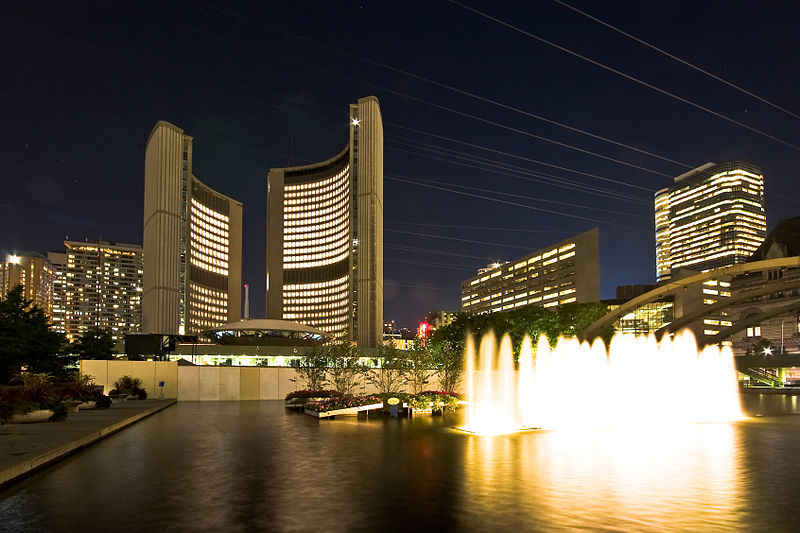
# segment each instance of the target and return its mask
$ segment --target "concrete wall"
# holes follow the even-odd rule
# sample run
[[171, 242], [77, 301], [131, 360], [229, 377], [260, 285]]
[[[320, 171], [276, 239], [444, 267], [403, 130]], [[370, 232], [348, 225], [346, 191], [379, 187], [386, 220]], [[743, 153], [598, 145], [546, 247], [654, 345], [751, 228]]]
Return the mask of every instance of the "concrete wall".
[[[228, 401], [251, 400], [282, 400], [290, 392], [302, 388], [304, 384], [291, 381], [297, 377], [294, 369], [287, 367], [234, 367], [212, 366], [179, 366], [174, 362], [81, 360], [80, 364], [81, 372], [93, 376], [96, 384], [105, 386], [106, 395], [113, 387], [114, 382], [122, 376], [127, 375], [141, 379], [149, 398], [157, 398], [160, 391], [158, 385], [159, 381], [165, 381], [164, 394], [165, 398], [176, 398], [180, 401]], [[363, 384], [357, 388], [356, 393], [373, 393], [377, 391], [369, 384]], [[434, 375], [426, 389], [433, 390], [439, 388], [438, 379]]]
[[104, 385], [104, 393], [107, 394], [113, 387], [114, 382], [124, 375], [141, 379], [143, 386], [147, 393], [149, 398], [157, 398], [160, 392], [158, 385], [159, 381], [165, 381], [164, 396], [168, 398], [176, 398], [178, 394], [178, 363], [170, 362], [138, 361], [98, 360], [80, 360], [80, 372], [94, 377], [94, 382], [98, 385]]

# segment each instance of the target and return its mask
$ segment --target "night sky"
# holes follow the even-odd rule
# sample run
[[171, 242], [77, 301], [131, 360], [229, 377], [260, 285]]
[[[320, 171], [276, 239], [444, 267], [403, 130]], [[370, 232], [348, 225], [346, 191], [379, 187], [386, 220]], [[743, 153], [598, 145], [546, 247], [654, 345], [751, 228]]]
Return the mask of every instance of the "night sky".
[[[768, 226], [797, 214], [796, 169], [800, 160], [798, 77], [800, 11], [794, 2], [567, 2], [572, 6], [762, 98], [773, 106], [695, 70], [556, 2], [321, 2], [208, 3], [181, 0], [174, 2], [5, 2], [0, 20], [0, 255], [15, 250], [60, 250], [65, 238], [142, 243], [144, 145], [157, 120], [167, 120], [194, 137], [194, 174], [211, 187], [244, 203], [244, 281], [251, 285], [251, 316], [264, 316], [266, 175], [269, 168], [318, 162], [339, 153], [348, 140], [348, 105], [369, 94], [379, 97], [384, 123], [385, 318], [412, 327], [432, 308], [459, 309], [460, 282], [493, 260], [510, 260], [592, 227], [600, 227], [602, 297], [613, 299], [616, 285], [654, 282], [653, 193], [681, 173], [705, 163], [741, 159], [757, 164], [764, 171]], [[652, 86], [644, 85], [550, 45], [545, 40]]]

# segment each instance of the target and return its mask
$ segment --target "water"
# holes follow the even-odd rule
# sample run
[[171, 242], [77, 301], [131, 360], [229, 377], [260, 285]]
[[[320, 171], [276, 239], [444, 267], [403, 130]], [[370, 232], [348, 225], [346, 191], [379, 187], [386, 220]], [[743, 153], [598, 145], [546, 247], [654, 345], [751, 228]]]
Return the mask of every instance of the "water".
[[[734, 422], [606, 430], [524, 432], [487, 438], [450, 429], [463, 421], [462, 415], [408, 419], [318, 420], [285, 410], [281, 402], [179, 403], [1, 492], [0, 497], [0, 531], [35, 532], [112, 531], [116, 533], [146, 531], [468, 531], [800, 531], [797, 504], [800, 500], [800, 409], [796, 397], [745, 395], [745, 413], [766, 415]], [[647, 403], [647, 398], [630, 397], [631, 402]], [[588, 406], [592, 398], [576, 394]]]
[[[528, 428], [562, 429], [613, 428], [632, 426], [728, 421], [742, 418], [738, 397], [737, 377], [730, 348], [707, 347], [699, 352], [694, 337], [688, 329], [673, 338], [665, 337], [660, 343], [652, 336], [614, 335], [607, 353], [601, 340], [590, 345], [573, 338], [560, 338], [553, 350], [544, 336], [539, 339], [534, 359], [531, 339], [527, 336], [522, 342], [518, 367], [515, 367], [510, 337], [505, 335], [498, 346], [492, 333], [483, 337], [476, 357], [473, 342], [469, 339], [465, 356], [467, 398], [470, 402], [465, 430], [485, 435], [496, 435]], [[671, 392], [678, 383], [697, 384], [678, 397]], [[647, 402], [630, 402], [631, 397], [647, 398]], [[592, 398], [590, 405], [582, 400], [583, 396]]]

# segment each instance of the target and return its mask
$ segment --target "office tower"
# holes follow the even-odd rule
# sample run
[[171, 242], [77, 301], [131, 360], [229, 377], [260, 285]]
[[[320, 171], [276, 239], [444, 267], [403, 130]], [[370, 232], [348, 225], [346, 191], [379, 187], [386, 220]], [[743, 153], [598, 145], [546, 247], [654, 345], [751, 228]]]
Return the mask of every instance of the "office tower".
[[100, 241], [96, 242], [65, 241], [65, 252], [49, 252], [48, 257], [58, 272], [55, 283], [53, 320], [55, 329], [66, 334], [67, 339], [72, 342], [90, 329], [107, 329], [115, 340], [121, 339], [125, 333], [137, 333], [141, 330], [143, 257], [142, 247], [138, 245]]
[[267, 317], [291, 320], [314, 326], [334, 337], [355, 339], [360, 347], [373, 348], [381, 343], [383, 326], [383, 136], [381, 113], [377, 98], [369, 95], [350, 106], [349, 142], [339, 154], [324, 162], [298, 167], [269, 169], [268, 178], [267, 221]]
[[193, 139], [174, 125], [159, 120], [148, 138], [145, 156], [144, 232], [143, 242], [144, 260], [142, 306], [142, 329], [144, 333], [169, 334], [190, 334], [241, 319], [241, 307], [242, 204], [209, 188], [193, 175], [192, 162]]
[[600, 300], [599, 237], [598, 229], [594, 228], [509, 262], [491, 264], [479, 271], [478, 275], [461, 282], [461, 311], [475, 314], [511, 310], [528, 304], [548, 308], [574, 302], [595, 302]]
[[30, 301], [42, 309], [48, 317], [52, 317], [53, 309], [55, 269], [46, 257], [36, 252], [24, 251], [16, 251], [7, 257], [5, 263], [0, 264], [0, 294], [4, 297], [7, 292], [18, 285], [22, 286], [23, 291], [22, 296], [26, 301]]
[[741, 161], [732, 161], [719, 164], [709, 163], [675, 178], [673, 185], [655, 193], [656, 271], [658, 281], [666, 281], [680, 268], [703, 271], [745, 262], [766, 237], [766, 219], [764, 211], [764, 185], [761, 170], [754, 165]]

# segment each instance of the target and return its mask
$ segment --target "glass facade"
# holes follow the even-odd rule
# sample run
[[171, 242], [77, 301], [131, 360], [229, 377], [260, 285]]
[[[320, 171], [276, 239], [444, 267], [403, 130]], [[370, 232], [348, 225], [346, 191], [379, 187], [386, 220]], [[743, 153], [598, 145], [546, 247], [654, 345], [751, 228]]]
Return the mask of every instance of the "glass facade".
[[733, 161], [717, 165], [708, 164], [676, 178], [672, 187], [657, 192], [655, 196], [656, 266], [658, 282], [670, 279], [674, 271], [681, 268], [702, 271], [745, 262], [766, 238], [766, 219], [764, 211], [764, 188], [763, 175], [758, 167], [742, 161]]

